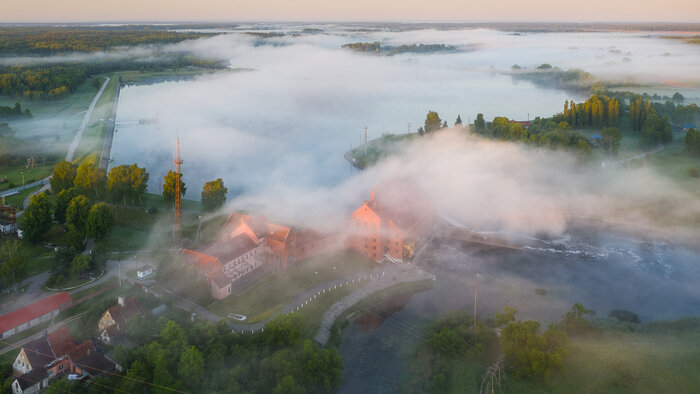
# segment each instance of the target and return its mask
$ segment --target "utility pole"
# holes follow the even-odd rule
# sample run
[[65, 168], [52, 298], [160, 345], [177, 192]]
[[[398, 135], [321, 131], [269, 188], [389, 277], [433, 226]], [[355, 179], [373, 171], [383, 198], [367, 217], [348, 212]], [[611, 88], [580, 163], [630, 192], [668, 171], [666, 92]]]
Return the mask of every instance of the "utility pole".
[[119, 284], [120, 288], [122, 286], [121, 271], [121, 263], [119, 259], [118, 261], [118, 272]]
[[412, 123], [408, 122], [408, 134], [411, 134], [411, 124]]
[[474, 277], [474, 301], [473, 308], [474, 312], [473, 313], [474, 317], [473, 326], [474, 331], [476, 331], [477, 313], [477, 298], [478, 280], [479, 276], [477, 272]]

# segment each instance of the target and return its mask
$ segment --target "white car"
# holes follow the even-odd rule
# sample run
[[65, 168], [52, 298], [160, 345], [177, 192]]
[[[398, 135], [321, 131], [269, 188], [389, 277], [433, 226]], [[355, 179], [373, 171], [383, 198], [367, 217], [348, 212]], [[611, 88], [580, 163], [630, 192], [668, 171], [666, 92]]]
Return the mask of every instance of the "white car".
[[227, 315], [229, 316], [227, 317], [240, 321], [244, 321], [248, 318], [244, 315], [237, 314], [231, 313]]

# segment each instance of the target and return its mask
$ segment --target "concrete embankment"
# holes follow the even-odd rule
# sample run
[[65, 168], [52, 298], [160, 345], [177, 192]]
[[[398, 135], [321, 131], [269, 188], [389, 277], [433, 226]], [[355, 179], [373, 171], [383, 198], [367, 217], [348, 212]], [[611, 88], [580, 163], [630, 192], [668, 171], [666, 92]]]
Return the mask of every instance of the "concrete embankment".
[[117, 80], [117, 85], [115, 95], [113, 102], [113, 108], [110, 115], [109, 122], [103, 145], [100, 162], [100, 168], [105, 169], [105, 171], [108, 167], [111, 153], [111, 149], [116, 123], [116, 118], [119, 99], [120, 94], [121, 82]]
[[316, 342], [324, 346], [330, 337], [331, 328], [338, 317], [344, 312], [366, 298], [381, 291], [403, 283], [417, 282], [430, 279], [435, 279], [435, 276], [425, 271], [414, 265], [406, 264], [400, 264], [394, 266], [383, 275], [374, 279], [368, 284], [345, 297], [334, 304], [325, 312], [322, 318], [321, 326], [315, 338]]

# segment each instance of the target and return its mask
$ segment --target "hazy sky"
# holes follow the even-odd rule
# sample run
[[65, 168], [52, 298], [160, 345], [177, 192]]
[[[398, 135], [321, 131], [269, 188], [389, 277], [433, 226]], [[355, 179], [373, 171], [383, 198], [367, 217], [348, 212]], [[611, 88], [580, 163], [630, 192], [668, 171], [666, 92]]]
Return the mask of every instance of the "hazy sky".
[[246, 20], [269, 21], [507, 21], [645, 21], [700, 22], [700, 3], [696, 0], [591, 0], [575, 3], [559, 0], [492, 0], [488, 2], [459, 0], [222, 0], [2, 0], [1, 22], [65, 22], [110, 21], [238, 21]]

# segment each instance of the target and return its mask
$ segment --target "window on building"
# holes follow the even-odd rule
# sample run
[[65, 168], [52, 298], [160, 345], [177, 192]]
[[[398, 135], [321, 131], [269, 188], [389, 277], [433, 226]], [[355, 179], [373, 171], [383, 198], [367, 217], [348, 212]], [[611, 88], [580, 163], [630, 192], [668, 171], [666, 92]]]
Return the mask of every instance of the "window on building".
[[60, 370], [62, 370], [64, 367], [63, 363], [62, 365], [61, 363], [58, 368]]

